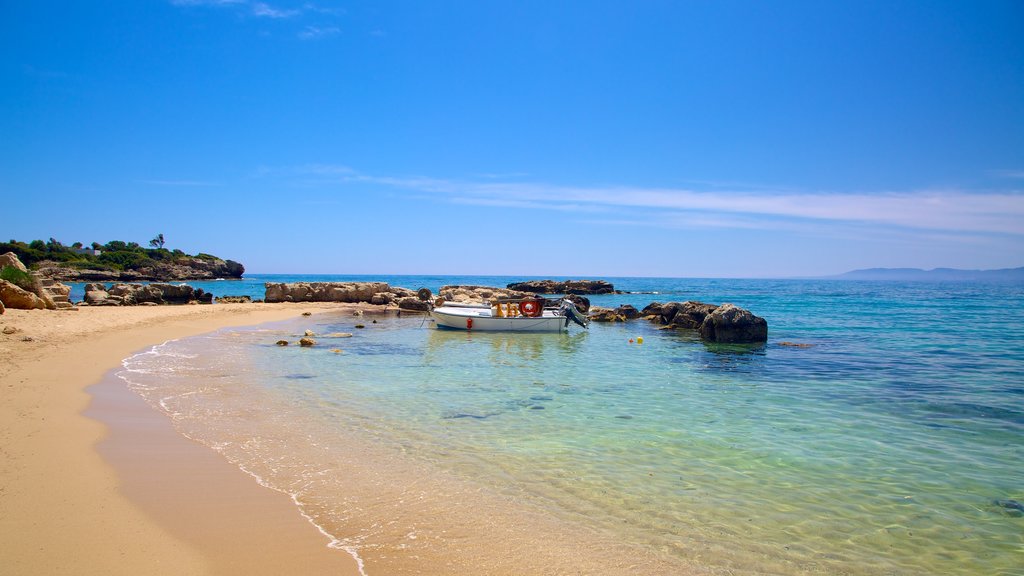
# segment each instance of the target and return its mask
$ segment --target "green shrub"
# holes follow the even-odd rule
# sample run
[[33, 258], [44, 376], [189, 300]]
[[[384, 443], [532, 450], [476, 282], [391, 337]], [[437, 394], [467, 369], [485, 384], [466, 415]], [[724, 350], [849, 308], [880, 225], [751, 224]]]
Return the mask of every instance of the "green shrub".
[[8, 281], [27, 291], [31, 291], [33, 286], [34, 281], [31, 275], [13, 266], [5, 266], [0, 272], [0, 279]]

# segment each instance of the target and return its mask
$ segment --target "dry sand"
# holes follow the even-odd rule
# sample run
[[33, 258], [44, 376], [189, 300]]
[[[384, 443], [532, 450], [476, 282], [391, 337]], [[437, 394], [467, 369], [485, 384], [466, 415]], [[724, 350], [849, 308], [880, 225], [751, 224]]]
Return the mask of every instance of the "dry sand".
[[[110, 383], [89, 390], [131, 353], [168, 340], [207, 332], [226, 326], [252, 325], [340, 307], [336, 305], [248, 304], [221, 304], [202, 306], [83, 308], [77, 311], [5, 311], [0, 321], [0, 575], [57, 574], [359, 574], [355, 561], [344, 552], [327, 548], [327, 539], [301, 516], [289, 497], [264, 488], [216, 454], [175, 434], [167, 420], [147, 416], [147, 405], [112, 388]], [[82, 412], [117, 422], [113, 430]]]

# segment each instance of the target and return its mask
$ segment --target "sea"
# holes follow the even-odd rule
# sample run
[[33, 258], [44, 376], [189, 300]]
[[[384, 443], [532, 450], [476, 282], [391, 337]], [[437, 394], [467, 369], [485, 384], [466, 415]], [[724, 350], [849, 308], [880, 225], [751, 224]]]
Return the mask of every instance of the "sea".
[[[423, 315], [331, 312], [167, 342], [125, 359], [118, 377], [171, 420], [182, 434], [215, 450], [266, 486], [287, 494], [333, 546], [356, 557], [364, 574], [673, 574], [1024, 575], [1024, 285], [1003, 283], [651, 278], [602, 278], [622, 293], [588, 297], [597, 306], [692, 300], [739, 305], [768, 320], [769, 338], [764, 345], [722, 345], [703, 342], [693, 331], [664, 330], [644, 320], [592, 324], [560, 334], [505, 334], [439, 330]], [[378, 280], [415, 290], [453, 284], [500, 286], [527, 278], [464, 276], [307, 276], [257, 275], [242, 280], [192, 283], [214, 294], [263, 297], [263, 282]], [[305, 350], [293, 344], [309, 329], [319, 345]]]

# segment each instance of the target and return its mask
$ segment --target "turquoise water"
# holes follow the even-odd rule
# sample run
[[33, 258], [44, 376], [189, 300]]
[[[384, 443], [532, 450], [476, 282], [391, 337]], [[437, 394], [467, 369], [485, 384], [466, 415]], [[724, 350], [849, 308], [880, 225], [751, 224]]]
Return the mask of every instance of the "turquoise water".
[[[463, 501], [480, 491], [535, 508], [568, 525], [581, 525], [681, 566], [699, 564], [721, 573], [950, 574], [1023, 574], [1024, 516], [1004, 501], [1024, 502], [1024, 287], [1010, 285], [737, 280], [610, 279], [619, 289], [642, 293], [591, 297], [599, 305], [692, 299], [736, 303], [769, 320], [767, 346], [705, 345], [691, 332], [662, 331], [642, 320], [556, 334], [493, 334], [438, 331], [420, 317], [325, 315], [168, 343], [127, 360], [123, 376], [135, 390], [173, 417], [184, 434], [208, 444], [267, 484], [290, 494], [338, 546], [360, 555], [371, 573], [389, 573], [387, 556], [419, 546], [455, 546], [440, 524], [424, 524], [423, 498], [446, 489], [445, 498]], [[457, 283], [504, 285], [510, 278], [380, 278], [411, 289]], [[412, 471], [419, 483], [445, 487], [421, 492], [415, 506], [382, 486]], [[280, 337], [294, 338], [308, 328], [320, 335], [315, 349], [273, 346]], [[412, 511], [383, 522], [359, 523], [398, 499]]]

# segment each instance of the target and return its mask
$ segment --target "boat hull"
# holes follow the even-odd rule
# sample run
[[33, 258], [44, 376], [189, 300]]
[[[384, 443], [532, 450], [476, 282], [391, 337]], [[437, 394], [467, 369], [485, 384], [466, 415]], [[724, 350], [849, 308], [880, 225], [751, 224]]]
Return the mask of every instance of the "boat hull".
[[498, 317], [490, 315], [490, 309], [441, 307], [432, 310], [431, 315], [434, 319], [438, 328], [475, 331], [528, 332], [559, 332], [567, 330], [567, 321], [565, 316], [550, 314], [547, 310], [541, 317]]

